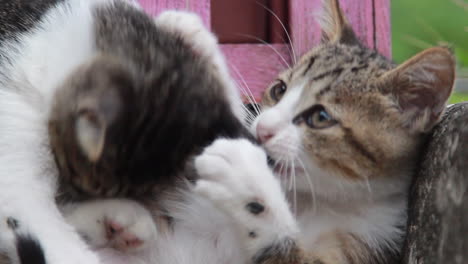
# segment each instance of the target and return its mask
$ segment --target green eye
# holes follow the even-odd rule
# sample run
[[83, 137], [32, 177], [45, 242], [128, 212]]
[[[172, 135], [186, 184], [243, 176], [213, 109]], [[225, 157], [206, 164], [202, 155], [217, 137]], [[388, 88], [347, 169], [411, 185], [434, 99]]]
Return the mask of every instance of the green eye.
[[326, 110], [322, 105], [316, 105], [314, 106], [313, 106], [296, 117], [294, 120], [295, 123], [305, 122], [305, 124], [311, 128], [318, 129], [322, 129], [330, 127], [336, 124], [337, 122]]
[[274, 85], [271, 89], [270, 91], [270, 95], [273, 100], [277, 102], [282, 98], [285, 93], [287, 89], [286, 84], [282, 81], [280, 81]]

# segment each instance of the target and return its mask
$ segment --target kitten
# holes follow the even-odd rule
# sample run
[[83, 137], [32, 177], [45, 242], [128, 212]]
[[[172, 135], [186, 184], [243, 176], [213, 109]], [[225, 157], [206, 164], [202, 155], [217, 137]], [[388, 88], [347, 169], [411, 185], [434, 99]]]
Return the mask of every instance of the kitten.
[[[24, 231], [37, 238], [43, 249], [48, 263], [98, 263], [98, 259], [61, 215], [77, 204], [69, 203], [93, 198], [124, 197], [142, 200], [157, 199], [157, 192], [173, 183], [192, 158], [217, 137], [251, 137], [241, 121], [243, 111], [237, 91], [228, 76], [227, 69], [211, 34], [200, 32], [201, 20], [190, 14], [184, 21], [178, 22], [179, 14], [169, 12], [153, 19], [144, 14], [133, 2], [121, 0], [10, 1], [1, 4], [0, 11], [9, 15], [2, 17], [0, 53], [3, 57], [0, 67], [0, 122], [3, 128], [0, 132], [0, 185], [5, 187], [0, 195], [0, 216], [4, 219], [14, 218]], [[2, 220], [0, 240], [0, 252], [12, 253], [12, 263], [18, 263], [14, 248], [15, 234]], [[122, 247], [128, 242], [134, 247], [142, 246], [142, 238], [124, 234], [114, 240], [114, 247]], [[186, 34], [203, 42], [203, 49], [194, 41], [188, 43], [177, 28], [184, 28]], [[105, 221], [109, 231], [119, 231], [116, 222]], [[156, 232], [151, 219], [141, 222], [142, 226], [153, 226], [149, 235]], [[56, 196], [60, 204], [59, 208], [55, 201]]]
[[[187, 198], [175, 202], [169, 200], [166, 205], [173, 219], [171, 229], [159, 234], [154, 244], [152, 257], [144, 260], [151, 263], [397, 263], [406, 222], [406, 199], [409, 184], [427, 135], [440, 119], [454, 82], [455, 63], [451, 52], [443, 47], [427, 49], [399, 66], [361, 44], [355, 35], [339, 7], [338, 0], [329, 0], [326, 5], [322, 44], [305, 54], [297, 64], [279, 75], [277, 80], [266, 90], [261, 103], [262, 112], [253, 123], [251, 129], [276, 164], [277, 178], [269, 171], [265, 154], [257, 147], [244, 140], [217, 140], [195, 159], [195, 167], [200, 177], [192, 191], [184, 193]], [[292, 207], [295, 211], [289, 209], [280, 188], [280, 180]]]
[[[454, 59], [449, 49], [437, 47], [425, 50], [397, 67], [378, 53], [363, 46], [358, 39], [341, 11], [337, 0], [327, 2], [327, 13], [322, 24], [324, 41], [302, 57], [294, 67], [280, 74], [275, 82], [265, 91], [261, 104], [262, 112], [253, 123], [252, 130], [276, 164], [276, 168], [291, 200], [300, 232], [301, 257], [313, 263], [397, 263], [406, 225], [407, 192], [422, 149], [428, 134], [437, 123], [443, 113], [454, 83], [455, 67]], [[264, 261], [283, 263], [273, 254]], [[285, 256], [284, 264], [292, 258]]]

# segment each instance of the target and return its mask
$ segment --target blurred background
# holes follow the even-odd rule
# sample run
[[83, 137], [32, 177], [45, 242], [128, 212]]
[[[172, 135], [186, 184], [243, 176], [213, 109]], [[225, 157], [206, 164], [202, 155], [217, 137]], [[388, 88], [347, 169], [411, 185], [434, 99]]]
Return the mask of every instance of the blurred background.
[[436, 45], [448, 45], [454, 50], [457, 58], [458, 65], [456, 90], [451, 99], [451, 103], [463, 101], [468, 101], [468, 0], [391, 0], [392, 32], [392, 44], [393, 58], [396, 62], [400, 63], [423, 49]]

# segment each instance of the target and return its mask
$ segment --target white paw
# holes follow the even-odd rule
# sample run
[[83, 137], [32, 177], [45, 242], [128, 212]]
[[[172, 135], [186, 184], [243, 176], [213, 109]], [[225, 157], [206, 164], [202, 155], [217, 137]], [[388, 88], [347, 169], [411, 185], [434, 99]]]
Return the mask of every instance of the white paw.
[[179, 34], [185, 41], [195, 52], [197, 54], [207, 59], [213, 65], [213, 69], [219, 73], [219, 78], [224, 84], [226, 95], [232, 107], [234, 114], [241, 120], [245, 119], [245, 113], [243, 109], [239, 91], [234, 81], [231, 76], [224, 56], [220, 49], [216, 36], [207, 29], [198, 15], [189, 12], [169, 10], [163, 12], [155, 19], [155, 23], [165, 29], [176, 34]]
[[246, 206], [248, 203], [255, 202], [262, 203], [264, 189], [262, 185], [271, 180], [269, 170], [266, 164], [266, 154], [258, 147], [246, 140], [240, 140], [218, 139], [210, 146], [206, 148], [202, 154], [195, 159], [195, 166], [200, 178], [196, 185], [196, 191], [228, 210], [232, 207]]
[[217, 38], [204, 26], [200, 17], [194, 13], [181, 11], [169, 10], [161, 13], [155, 20], [156, 24], [174, 33], [179, 34], [198, 52], [209, 57], [213, 50], [217, 50]]
[[125, 252], [129, 252], [138, 251], [146, 248], [157, 236], [157, 230], [152, 217], [148, 210], [136, 202], [128, 200], [121, 200], [114, 199], [110, 200], [101, 200], [85, 203], [76, 207], [72, 213], [67, 215], [67, 219], [78, 231], [91, 246], [95, 248], [113, 248]]
[[238, 140], [219, 139], [205, 149], [203, 153], [195, 159], [195, 167], [200, 178], [197, 182], [194, 190], [200, 195], [210, 200], [219, 208], [231, 216], [240, 227], [245, 237], [250, 244], [249, 249], [259, 249], [277, 239], [283, 237], [292, 236], [296, 229], [295, 222], [286, 202], [278, 181], [268, 167], [266, 155], [261, 148], [244, 139]]

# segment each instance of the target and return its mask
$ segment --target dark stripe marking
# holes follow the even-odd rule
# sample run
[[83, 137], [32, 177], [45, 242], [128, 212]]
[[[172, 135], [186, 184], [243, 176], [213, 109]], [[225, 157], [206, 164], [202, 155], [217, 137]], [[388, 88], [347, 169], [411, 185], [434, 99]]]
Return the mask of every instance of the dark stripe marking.
[[327, 86], [321, 90], [316, 94], [316, 99], [317, 101], [321, 99], [321, 97], [324, 97], [322, 96], [331, 90], [331, 85], [329, 85]]
[[316, 76], [312, 78], [312, 81], [316, 81], [324, 78], [325, 77], [329, 76], [330, 75], [337, 75], [341, 74], [341, 73], [343, 70], [343, 68], [336, 68], [336, 69], [329, 71], [323, 73]]
[[309, 60], [309, 62], [307, 66], [302, 75], [305, 76], [310, 69], [314, 63], [316, 59], [317, 58], [313, 57]]
[[335, 159], [331, 159], [329, 162], [336, 168], [340, 169], [344, 174], [350, 178], [355, 179], [361, 179], [362, 177], [351, 168], [347, 166], [342, 162], [339, 161]]
[[367, 68], [368, 66], [368, 65], [366, 62], [365, 64], [359, 65], [351, 68], [351, 70], [354, 74], [355, 73], [360, 70], [363, 69]]
[[377, 160], [369, 150], [362, 144], [356, 139], [351, 129], [349, 128], [343, 127], [343, 129], [345, 133], [345, 140], [347, 140], [361, 155], [365, 157], [369, 160], [374, 163], [377, 163]]

